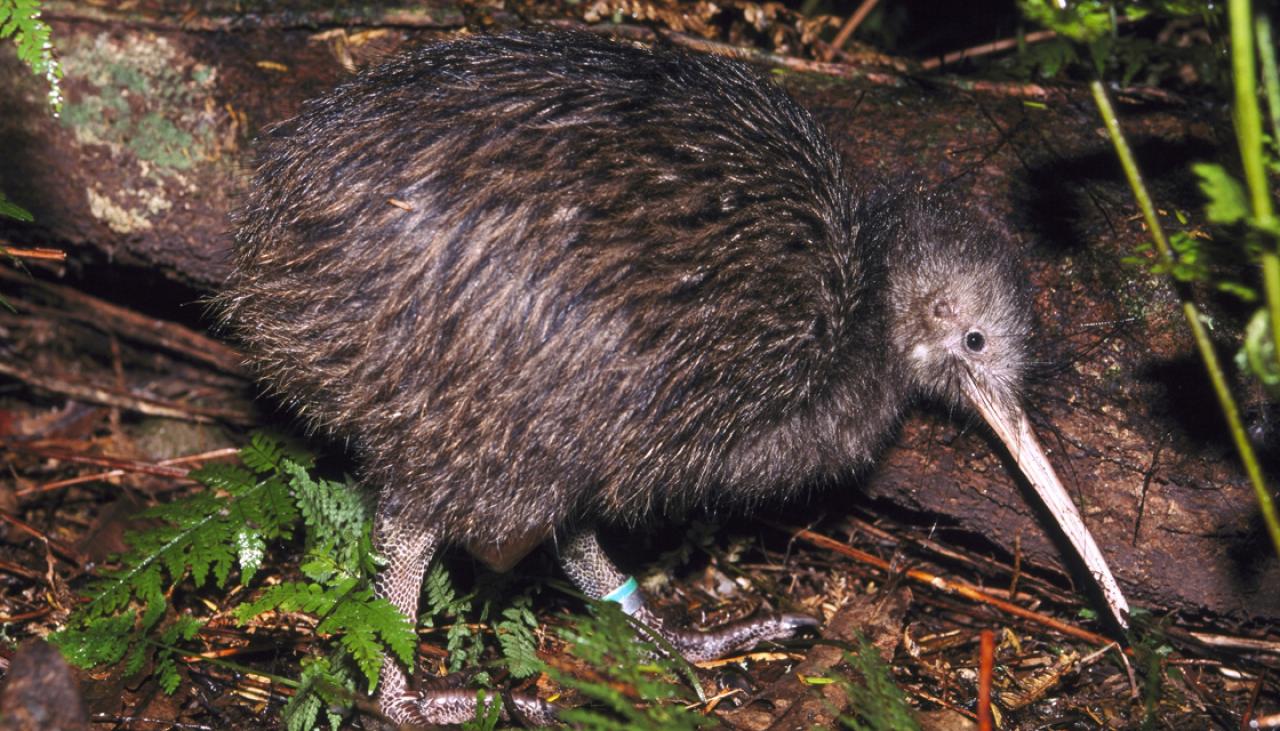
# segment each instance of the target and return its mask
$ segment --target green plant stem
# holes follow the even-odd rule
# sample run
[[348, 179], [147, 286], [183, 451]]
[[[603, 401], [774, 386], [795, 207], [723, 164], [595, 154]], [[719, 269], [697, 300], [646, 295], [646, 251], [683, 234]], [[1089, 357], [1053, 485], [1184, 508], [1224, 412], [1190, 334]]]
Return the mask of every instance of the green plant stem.
[[[1280, 520], [1256, 457], [1220, 363], [1196, 306], [1184, 293], [1179, 292], [1183, 313], [1189, 325], [1229, 428], [1233, 440], [1253, 487], [1266, 526], [1276, 551], [1280, 556]], [[1111, 102], [1101, 81], [1096, 80], [1090, 83], [1090, 89], [1125, 173], [1134, 196], [1142, 212], [1161, 258], [1171, 267], [1175, 260], [1134, 157], [1121, 128]]]
[[[1272, 231], [1274, 224], [1274, 215], [1266, 177], [1263, 153], [1262, 119], [1258, 101], [1258, 90], [1254, 44], [1255, 29], [1250, 0], [1231, 0], [1228, 7], [1231, 42], [1231, 56], [1235, 95], [1234, 118], [1246, 185], [1249, 191], [1254, 223], [1264, 231]], [[1264, 282], [1273, 342], [1280, 346], [1280, 256], [1273, 242], [1271, 246], [1262, 247]], [[1280, 366], [1280, 347], [1276, 347], [1276, 355]]]
[[[1277, 64], [1271, 29], [1270, 18], [1264, 13], [1259, 13], [1256, 24], [1257, 46], [1270, 117], [1273, 145], [1280, 146], [1280, 77], [1277, 73]], [[1277, 344], [1276, 357], [1280, 362], [1280, 257], [1277, 253], [1276, 241], [1272, 246], [1262, 246], [1264, 283], [1268, 304], [1273, 342]], [[1267, 226], [1263, 221], [1274, 223], [1270, 196], [1264, 171], [1257, 183], [1261, 189], [1263, 208], [1257, 208], [1258, 191], [1254, 190], [1255, 180], [1247, 179], [1255, 206], [1254, 214], [1270, 236], [1275, 239], [1274, 226]], [[1260, 127], [1256, 132], [1258, 147], [1251, 152], [1256, 159], [1258, 167], [1263, 167], [1263, 154]], [[1256, 96], [1246, 93], [1247, 103], [1253, 104], [1255, 126], [1260, 126], [1260, 119], [1256, 111]], [[1241, 156], [1246, 159], [1250, 155], [1241, 137]], [[1241, 80], [1236, 78], [1237, 97], [1241, 96]], [[1233, 50], [1239, 48], [1233, 43]]]
[[1249, 189], [1254, 216], [1265, 230], [1272, 222], [1273, 210], [1266, 179], [1262, 144], [1262, 120], [1258, 102], [1258, 90], [1256, 70], [1256, 58], [1253, 41], [1255, 29], [1249, 0], [1230, 0], [1229, 11], [1230, 17], [1232, 66], [1235, 89], [1235, 123], [1239, 142], [1245, 180]]
[[1260, 12], [1257, 19], [1257, 43], [1268, 107], [1273, 145], [1280, 145], [1280, 76], [1277, 72], [1277, 64], [1269, 16]]

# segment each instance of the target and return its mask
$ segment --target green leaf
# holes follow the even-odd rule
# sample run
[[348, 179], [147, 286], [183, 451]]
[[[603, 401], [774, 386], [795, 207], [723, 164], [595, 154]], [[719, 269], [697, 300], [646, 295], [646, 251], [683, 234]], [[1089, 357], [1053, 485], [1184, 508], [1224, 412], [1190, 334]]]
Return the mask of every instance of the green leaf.
[[49, 26], [39, 19], [41, 3], [37, 0], [0, 0], [0, 39], [12, 37], [17, 47], [17, 57], [37, 75], [44, 77], [49, 86], [48, 101], [56, 113], [61, 109], [62, 97], [59, 82], [63, 75], [62, 69], [54, 57]]
[[1258, 293], [1254, 288], [1240, 283], [1228, 281], [1224, 281], [1216, 283], [1216, 286], [1219, 290], [1233, 295], [1245, 302], [1255, 302], [1258, 298]]
[[412, 665], [418, 639], [413, 622], [385, 598], [372, 598], [366, 603], [365, 616], [369, 624], [375, 628], [385, 644], [402, 663], [408, 666]]
[[283, 449], [277, 441], [273, 440], [261, 433], [254, 433], [250, 439], [250, 443], [241, 449], [240, 454], [241, 459], [247, 467], [261, 474], [279, 473], [281, 469], [281, 464], [285, 456]]
[[266, 552], [266, 545], [261, 534], [246, 525], [237, 530], [234, 539], [237, 559], [241, 567], [240, 585], [246, 586], [250, 583], [256, 572], [260, 567]]
[[1113, 31], [1114, 27], [1110, 4], [1101, 0], [1076, 0], [1062, 7], [1054, 0], [1020, 0], [1018, 4], [1020, 9], [1025, 17], [1063, 36], [1079, 42], [1094, 43], [1104, 38]]
[[[366, 505], [356, 489], [349, 483], [314, 479], [302, 465], [286, 457], [281, 464], [283, 473], [288, 476], [290, 490], [311, 536], [323, 537], [326, 543], [330, 544], [339, 564], [347, 573], [358, 573], [366, 560], [369, 545], [360, 537], [368, 535], [371, 522]], [[338, 540], [345, 536], [350, 540]]]
[[537, 654], [537, 643], [533, 632], [537, 626], [537, 620], [528, 607], [529, 602], [528, 597], [522, 597], [515, 605], [502, 610], [502, 619], [495, 628], [501, 649], [509, 670], [514, 677], [519, 678], [529, 677], [542, 671], [544, 665]]
[[368, 682], [368, 692], [372, 693], [377, 684], [382, 657], [381, 646], [377, 643], [373, 629], [366, 625], [357, 625], [348, 627], [341, 637], [342, 646], [350, 653], [365, 676]]
[[47, 638], [58, 648], [69, 663], [85, 669], [104, 664], [112, 664], [118, 662], [128, 650], [133, 639], [137, 615], [133, 612], [125, 612], [118, 615], [107, 617], [80, 627], [69, 624], [67, 628], [52, 634]]
[[135, 642], [131, 646], [122, 663], [122, 673], [125, 677], [131, 678], [138, 675], [142, 670], [148, 658], [144, 642]]
[[476, 696], [477, 700], [477, 715], [462, 724], [462, 731], [493, 731], [498, 727], [501, 720], [501, 714], [502, 704], [497, 702], [486, 702], [492, 695], [478, 689]]
[[[11, 218], [26, 223], [34, 222], [34, 217], [26, 210], [12, 201], [8, 200], [2, 192], [0, 192], [0, 216]], [[1, 5], [5, 0], [0, 0]]]
[[1199, 186], [1206, 198], [1206, 216], [1212, 222], [1225, 225], [1234, 224], [1244, 220], [1249, 217], [1249, 207], [1243, 186], [1220, 165], [1205, 163], [1192, 164], [1193, 171], [1200, 179]]
[[[350, 675], [345, 671], [345, 663], [324, 656], [303, 658], [298, 689], [282, 710], [281, 716], [287, 731], [312, 731], [317, 728], [320, 714], [326, 708], [341, 707], [350, 708], [352, 704], [349, 697], [330, 692], [330, 688], [355, 691]], [[331, 731], [338, 731], [342, 717], [338, 714], [327, 710], [326, 715]]]
[[156, 672], [158, 681], [163, 691], [168, 695], [172, 695], [177, 689], [180, 683], [181, 679], [180, 675], [174, 662], [170, 661], [159, 665]]
[[181, 678], [172, 646], [193, 640], [203, 623], [191, 616], [184, 615], [177, 618], [159, 637], [159, 644], [163, 646], [156, 651], [155, 671], [158, 681], [165, 693], [171, 695], [177, 690]]

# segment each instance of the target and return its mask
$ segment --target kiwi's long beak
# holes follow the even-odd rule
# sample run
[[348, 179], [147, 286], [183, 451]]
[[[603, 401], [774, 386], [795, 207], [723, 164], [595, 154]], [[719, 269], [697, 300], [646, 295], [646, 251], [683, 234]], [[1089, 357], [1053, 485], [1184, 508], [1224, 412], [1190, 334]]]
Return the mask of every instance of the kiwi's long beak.
[[969, 399], [1007, 448], [1027, 479], [1045, 504], [1097, 583], [1112, 615], [1122, 628], [1127, 628], [1128, 604], [1108, 566], [1104, 557], [1052, 467], [1033, 432], [1022, 408], [1002, 406], [987, 390], [972, 379], [966, 378], [964, 387]]

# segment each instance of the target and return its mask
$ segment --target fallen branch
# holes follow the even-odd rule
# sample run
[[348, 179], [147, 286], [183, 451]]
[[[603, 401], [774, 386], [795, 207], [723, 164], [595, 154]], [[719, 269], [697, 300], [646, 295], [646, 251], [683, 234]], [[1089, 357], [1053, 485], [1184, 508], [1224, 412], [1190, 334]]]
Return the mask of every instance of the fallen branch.
[[82, 401], [120, 408], [150, 416], [170, 418], [201, 423], [220, 421], [241, 425], [251, 425], [256, 421], [248, 411], [197, 407], [170, 401], [137, 396], [98, 386], [77, 383], [27, 372], [6, 363], [0, 363], [0, 375], [8, 376], [36, 389]]

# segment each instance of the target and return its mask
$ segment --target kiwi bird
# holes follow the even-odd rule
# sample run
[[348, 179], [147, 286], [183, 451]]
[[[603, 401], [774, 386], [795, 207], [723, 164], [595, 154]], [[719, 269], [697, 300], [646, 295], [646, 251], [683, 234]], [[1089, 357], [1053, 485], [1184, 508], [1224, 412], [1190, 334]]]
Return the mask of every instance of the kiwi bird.
[[[376, 589], [413, 619], [426, 566], [441, 545], [460, 545], [499, 569], [551, 541], [568, 576], [591, 597], [617, 601], [692, 659], [704, 659], [784, 636], [815, 621], [800, 615], [769, 615], [701, 634], [664, 625], [599, 547], [593, 528], [600, 523], [634, 525], [699, 504], [747, 507], [870, 467], [911, 402], [919, 397], [971, 408], [983, 417], [1054, 511], [1123, 622], [1124, 599], [1032, 433], [1019, 400], [1032, 325], [1029, 295], [1011, 247], [946, 199], [920, 194], [880, 195], [844, 166], [825, 133], [785, 92], [739, 61], [611, 41], [580, 32], [525, 30], [426, 45], [359, 74], [268, 132], [237, 225], [234, 270], [216, 303], [264, 383], [314, 427], [348, 441], [378, 499], [374, 541], [387, 560]], [[466, 693], [410, 692], [405, 668], [389, 658], [384, 662], [379, 704], [390, 718], [401, 723], [457, 723], [475, 712]], [[550, 708], [534, 698], [516, 704], [535, 720], [550, 719]]]

